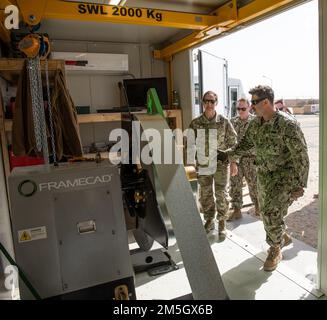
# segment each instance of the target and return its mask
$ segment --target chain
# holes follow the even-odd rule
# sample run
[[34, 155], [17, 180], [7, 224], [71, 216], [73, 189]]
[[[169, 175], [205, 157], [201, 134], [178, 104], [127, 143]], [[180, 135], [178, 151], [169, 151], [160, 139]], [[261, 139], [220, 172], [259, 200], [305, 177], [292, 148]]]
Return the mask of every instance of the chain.
[[43, 95], [42, 78], [41, 71], [40, 60], [41, 59], [37, 58], [37, 69], [38, 88], [39, 86], [38, 94], [38, 98], [40, 102], [39, 107], [40, 105], [39, 113], [40, 111], [40, 120], [42, 140], [43, 156], [46, 164], [50, 163], [49, 162], [48, 142], [47, 135], [47, 130], [45, 114], [44, 103]]
[[33, 115], [34, 129], [36, 144], [37, 151], [39, 152], [43, 151], [43, 155], [45, 163], [48, 164], [49, 162], [49, 157], [45, 117], [43, 97], [41, 70], [40, 61], [39, 57], [35, 57], [37, 58], [28, 59], [27, 66], [29, 76], [30, 84], [30, 90], [31, 94]]
[[40, 128], [39, 122], [38, 105], [39, 101], [36, 93], [37, 91], [35, 87], [36, 83], [35, 67], [35, 63], [34, 59], [28, 59], [27, 61], [27, 65], [29, 77], [30, 89], [32, 104], [33, 117], [34, 127], [34, 132], [36, 141], [36, 145], [37, 151], [41, 152], [42, 148], [42, 142]]
[[56, 166], [57, 160], [56, 155], [55, 140], [53, 123], [52, 106], [50, 92], [49, 78], [48, 71], [48, 62], [46, 58], [45, 63], [46, 80], [47, 92], [48, 104], [49, 114], [50, 130], [51, 138], [51, 142], [53, 157], [53, 161]]

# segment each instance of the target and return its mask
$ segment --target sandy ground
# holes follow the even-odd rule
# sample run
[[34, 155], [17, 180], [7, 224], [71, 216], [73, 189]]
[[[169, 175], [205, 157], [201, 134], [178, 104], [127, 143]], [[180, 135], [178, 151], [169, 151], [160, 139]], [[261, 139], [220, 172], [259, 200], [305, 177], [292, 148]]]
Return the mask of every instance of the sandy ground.
[[[302, 116], [295, 116], [300, 123], [306, 139], [310, 161], [310, 169], [309, 173], [308, 186], [303, 197], [291, 205], [289, 209], [288, 214], [285, 220], [288, 228], [288, 232], [295, 238], [317, 249], [319, 211], [318, 209], [319, 201], [317, 197], [319, 186], [319, 115], [304, 115]], [[253, 214], [253, 209], [245, 208], [241, 212]], [[245, 189], [245, 194], [247, 193]]]

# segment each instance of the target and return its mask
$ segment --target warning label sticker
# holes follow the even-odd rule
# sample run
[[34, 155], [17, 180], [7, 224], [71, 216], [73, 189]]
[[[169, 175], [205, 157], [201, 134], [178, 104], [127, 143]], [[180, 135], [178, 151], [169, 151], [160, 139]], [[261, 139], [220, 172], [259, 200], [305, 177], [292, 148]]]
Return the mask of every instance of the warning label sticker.
[[44, 226], [40, 227], [38, 227], [30, 229], [19, 230], [18, 233], [18, 241], [19, 243], [26, 242], [43, 239], [47, 238], [47, 234], [46, 227]]

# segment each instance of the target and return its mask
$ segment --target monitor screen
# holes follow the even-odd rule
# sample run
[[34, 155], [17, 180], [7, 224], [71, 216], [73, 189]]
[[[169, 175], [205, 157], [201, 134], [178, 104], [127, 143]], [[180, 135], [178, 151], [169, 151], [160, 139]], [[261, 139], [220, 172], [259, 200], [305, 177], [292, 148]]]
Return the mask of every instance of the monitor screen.
[[127, 94], [128, 102], [131, 107], [146, 107], [147, 103], [147, 91], [151, 88], [155, 88], [162, 106], [167, 108], [168, 104], [167, 80], [165, 77], [155, 78], [131, 79], [122, 80]]

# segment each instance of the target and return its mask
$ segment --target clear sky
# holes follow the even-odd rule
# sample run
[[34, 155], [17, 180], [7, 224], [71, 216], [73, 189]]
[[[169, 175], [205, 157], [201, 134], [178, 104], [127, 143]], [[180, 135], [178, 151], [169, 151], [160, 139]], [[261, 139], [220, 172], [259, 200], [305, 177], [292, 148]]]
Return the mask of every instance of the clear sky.
[[275, 92], [276, 98], [319, 98], [319, 45], [318, 22], [318, 1], [314, 0], [263, 21], [205, 45], [200, 48], [228, 60], [228, 77], [241, 79], [247, 96], [249, 89], [259, 84], [272, 85]]

